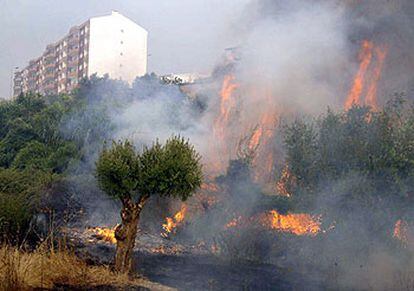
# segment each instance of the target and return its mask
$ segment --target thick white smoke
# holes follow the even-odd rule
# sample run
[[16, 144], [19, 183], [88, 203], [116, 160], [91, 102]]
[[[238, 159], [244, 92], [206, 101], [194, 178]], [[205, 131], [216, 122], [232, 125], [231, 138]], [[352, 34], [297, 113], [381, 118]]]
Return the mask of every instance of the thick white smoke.
[[[217, 33], [230, 34], [221, 44], [223, 50], [229, 46], [237, 47], [240, 57], [231, 71], [238, 86], [236, 92], [238, 104], [235, 109], [235, 116], [241, 117], [242, 122], [230, 123], [227, 131], [234, 135], [235, 139], [242, 137], [246, 130], [261, 122], [263, 113], [268, 112], [280, 115], [318, 114], [326, 110], [328, 106], [340, 108], [351, 85], [351, 80], [358, 67], [356, 56], [361, 40], [372, 38], [376, 41], [388, 43], [397, 38], [389, 38], [390, 32], [386, 24], [391, 24], [395, 31], [408, 32], [409, 18], [397, 19], [396, 12], [406, 7], [408, 1], [397, 1], [395, 6], [388, 1], [343, 1], [275, 1], [266, 0], [250, 2], [240, 15], [233, 15], [227, 21], [228, 27]], [[113, 127], [109, 134], [109, 139], [119, 139], [128, 138], [134, 141], [138, 149], [143, 145], [149, 145], [156, 139], [164, 140], [174, 134], [180, 134], [189, 139], [203, 156], [208, 157], [223, 154], [215, 151], [216, 139], [214, 131], [215, 121], [220, 109], [220, 91], [224, 75], [230, 73], [224, 70], [204, 83], [196, 86], [192, 89], [202, 98], [205, 107], [199, 111], [194, 109], [194, 103], [184, 98], [182, 93], [174, 86], [162, 88], [158, 85], [138, 93], [141, 98], [131, 98], [123, 93], [109, 98], [125, 105], [112, 111], [108, 105]], [[399, 265], [388, 253], [381, 251], [382, 243], [377, 241], [373, 242], [371, 260], [365, 264], [348, 259], [347, 247], [354, 247], [357, 243], [354, 237], [333, 237], [324, 245], [309, 244], [307, 248], [321, 249], [330, 253], [315, 260], [314, 266], [325, 268], [338, 263], [331, 260], [335, 256], [343, 259], [337, 269], [341, 271], [337, 278], [339, 288], [365, 288], [368, 280], [376, 288], [393, 281], [395, 268], [387, 268], [392, 264]], [[410, 88], [410, 76], [396, 77], [395, 72], [408, 72], [413, 58], [407, 58], [407, 64], [400, 67], [402, 56], [412, 56], [409, 37], [396, 52], [391, 49], [391, 56], [386, 65], [388, 73], [384, 75], [391, 89]], [[218, 217], [206, 217], [205, 223], [212, 226]], [[330, 207], [330, 202], [320, 200], [318, 208]], [[245, 206], [238, 199], [232, 204]], [[338, 196], [343, 196], [328, 194], [330, 200]], [[101, 213], [103, 205], [98, 208], [95, 213]], [[368, 227], [362, 223], [360, 228], [364, 230]], [[399, 44], [389, 43], [394, 49]], [[102, 218], [97, 219], [97, 225], [102, 223]], [[345, 181], [352, 186], [354, 181]], [[114, 217], [118, 217], [118, 212], [113, 212]], [[359, 237], [366, 242], [369, 238]], [[344, 248], [338, 250], [338, 243]], [[380, 9], [391, 8], [385, 12]], [[92, 151], [94, 158], [97, 151]]]

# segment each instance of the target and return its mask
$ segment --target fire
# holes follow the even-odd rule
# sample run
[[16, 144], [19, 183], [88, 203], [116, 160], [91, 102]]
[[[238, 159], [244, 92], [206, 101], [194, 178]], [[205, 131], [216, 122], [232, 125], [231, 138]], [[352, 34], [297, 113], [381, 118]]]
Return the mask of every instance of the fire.
[[283, 170], [282, 173], [281, 177], [277, 183], [276, 184], [276, 188], [279, 194], [283, 196], [290, 197], [291, 197], [289, 186], [296, 183], [296, 179], [295, 178], [290, 171], [288, 165], [286, 165]]
[[370, 106], [374, 109], [378, 108], [377, 107], [377, 84], [380, 79], [384, 62], [387, 54], [387, 49], [376, 47], [375, 50], [377, 58], [377, 61], [376, 66], [373, 70], [373, 75], [370, 86], [369, 86], [366, 98], [366, 104]]
[[88, 231], [92, 232], [95, 237], [100, 240], [113, 244], [115, 244], [117, 241], [115, 237], [115, 229], [116, 227], [111, 228], [99, 227], [92, 227], [94, 228], [89, 228]]
[[215, 119], [213, 126], [213, 142], [216, 146], [212, 150], [214, 151], [211, 156], [218, 156], [221, 160], [212, 161], [213, 171], [217, 173], [223, 171], [225, 166], [226, 162], [231, 153], [231, 149], [228, 142], [229, 124], [231, 120], [231, 117], [234, 112], [237, 105], [237, 101], [235, 97], [235, 90], [240, 86], [236, 82], [236, 77], [230, 74], [224, 77], [222, 86], [220, 92], [220, 108], [218, 116]]
[[258, 153], [255, 157], [253, 161], [253, 166], [255, 167], [254, 180], [257, 182], [268, 182], [268, 181], [272, 175], [272, 171], [274, 159], [273, 154], [273, 150], [271, 146], [275, 132], [276, 122], [276, 111], [268, 108], [266, 112], [262, 115], [259, 126], [254, 133], [249, 143], [249, 148], [253, 150], [257, 148]]
[[221, 90], [220, 91], [220, 113], [216, 119], [214, 123], [214, 133], [216, 137], [219, 141], [223, 143], [226, 137], [226, 130], [230, 120], [230, 116], [234, 109], [237, 103], [234, 95], [234, 91], [240, 86], [235, 82], [235, 76], [231, 75], [226, 75], [224, 78]]
[[242, 219], [242, 217], [240, 216], [236, 218], [234, 218], [225, 225], [226, 230], [227, 228], [231, 228], [235, 227], [239, 224]]
[[[387, 49], [376, 45], [372, 41], [364, 40], [359, 53], [359, 58], [360, 62], [359, 69], [354, 79], [352, 87], [345, 102], [345, 109], [349, 109], [353, 104], [362, 105], [368, 105], [375, 109], [377, 108], [377, 85], [380, 78], [387, 53]], [[365, 94], [365, 100], [362, 100], [364, 92]]]
[[275, 123], [275, 113], [273, 112], [265, 112], [261, 118], [259, 125], [256, 127], [251, 138], [249, 142], [249, 148], [252, 149], [258, 147], [261, 141], [266, 140], [272, 137], [273, 135], [273, 131]]
[[346, 109], [350, 108], [354, 104], [360, 104], [360, 98], [362, 93], [366, 75], [367, 71], [372, 59], [372, 53], [373, 43], [369, 41], [365, 40], [362, 45], [359, 55], [360, 64], [359, 69], [355, 77], [352, 89], [351, 90], [346, 101], [345, 106]]
[[233, 97], [233, 92], [238, 88], [238, 84], [235, 83], [235, 77], [232, 75], [228, 75], [226, 76], [225, 76], [220, 94], [221, 98], [220, 110], [221, 112], [221, 118], [223, 122], [228, 122], [229, 120], [230, 113], [232, 109], [236, 104], [235, 100]]
[[163, 224], [162, 227], [164, 231], [161, 235], [164, 237], [168, 237], [170, 233], [174, 233], [176, 228], [182, 223], [185, 217], [187, 210], [187, 208], [185, 204], [183, 204], [180, 211], [179, 211], [172, 217], [167, 217], [166, 219], [166, 223]]
[[213, 243], [210, 248], [211, 253], [216, 254], [216, 255], [220, 253], [221, 249], [219, 245], [217, 243]]
[[262, 128], [260, 127], [258, 127], [254, 132], [251, 139], [249, 143], [249, 149], [254, 149], [258, 146], [260, 139], [262, 135]]
[[[300, 236], [305, 235], [315, 236], [321, 232], [327, 232], [321, 230], [321, 216], [311, 216], [310, 214], [302, 213], [294, 214], [296, 213], [289, 213], [285, 215], [280, 214], [275, 210], [271, 210], [271, 211], [254, 216], [246, 219], [241, 216], [232, 219], [225, 225], [225, 229], [233, 228], [238, 227], [249, 224], [249, 225], [254, 224], [260, 225], [267, 229], [276, 230], [281, 232], [290, 233]], [[328, 230], [334, 228], [333, 224]]]
[[408, 241], [408, 226], [406, 222], [400, 219], [396, 222], [396, 223], [394, 228], [393, 237], [399, 240], [404, 243], [407, 243]]
[[296, 235], [309, 235], [314, 236], [318, 234], [321, 230], [321, 226], [320, 217], [314, 217], [308, 214], [296, 214], [290, 213], [285, 215], [279, 214], [275, 209], [266, 214], [264, 220], [262, 220], [265, 227], [269, 227], [276, 230], [284, 232], [292, 233]]
[[[253, 177], [256, 182], [265, 183], [269, 183], [274, 174], [272, 173], [274, 161], [272, 144], [277, 122], [277, 114], [275, 101], [270, 90], [271, 84], [265, 85], [258, 87], [249, 85], [240, 92], [236, 94], [236, 90], [240, 89], [240, 85], [235, 76], [231, 74], [227, 74], [224, 78], [220, 91], [220, 100], [218, 112], [213, 124], [212, 156], [217, 158], [209, 163], [212, 169], [214, 174], [216, 174], [224, 171], [227, 164], [228, 160], [236, 158], [240, 152], [239, 144], [240, 146], [241, 137], [248, 137], [243, 139], [242, 154], [247, 154], [252, 157], [252, 163], [254, 171]], [[243, 104], [240, 94], [252, 96], [249, 98], [256, 101], [248, 106], [258, 106], [253, 110], [237, 110], [245, 104]]]

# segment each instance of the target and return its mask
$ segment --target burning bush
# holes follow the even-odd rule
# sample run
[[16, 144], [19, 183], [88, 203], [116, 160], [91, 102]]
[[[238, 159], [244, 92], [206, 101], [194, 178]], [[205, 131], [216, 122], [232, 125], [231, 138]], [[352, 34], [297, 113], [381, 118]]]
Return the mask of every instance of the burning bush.
[[[327, 270], [334, 268], [341, 277], [343, 286], [359, 286], [366, 286], [378, 280], [382, 282], [388, 279], [387, 284], [395, 283], [395, 278], [377, 278], [384, 273], [392, 275], [410, 265], [409, 259], [405, 260], [404, 256], [412, 257], [412, 251], [404, 249], [394, 243], [398, 238], [405, 247], [407, 238], [407, 222], [400, 219], [412, 217], [413, 197], [414, 158], [412, 148], [414, 137], [414, 112], [399, 95], [380, 110], [375, 112], [372, 108], [354, 105], [346, 111], [337, 113], [330, 110], [315, 122], [296, 121], [286, 127], [285, 134], [285, 142], [287, 153], [287, 164], [295, 182], [291, 196], [294, 203], [293, 209], [322, 214], [321, 226], [334, 225], [334, 229], [319, 239], [317, 244], [309, 243], [302, 248], [309, 257], [319, 257], [316, 263]], [[337, 277], [326, 279], [330, 283], [337, 281]], [[382, 264], [391, 268], [384, 272]], [[293, 257], [296, 251], [291, 251]]]

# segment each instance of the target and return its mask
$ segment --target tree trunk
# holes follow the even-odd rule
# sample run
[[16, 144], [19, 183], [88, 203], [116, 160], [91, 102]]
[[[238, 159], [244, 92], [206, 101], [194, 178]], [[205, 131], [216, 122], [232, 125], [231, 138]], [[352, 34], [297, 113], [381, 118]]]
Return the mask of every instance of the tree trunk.
[[131, 272], [132, 266], [133, 250], [135, 245], [135, 241], [136, 237], [139, 219], [139, 216], [146, 199], [141, 199], [139, 203], [135, 203], [130, 199], [123, 199], [123, 207], [121, 211], [121, 215], [122, 223], [116, 227], [115, 232], [115, 237], [117, 241], [116, 253], [115, 258], [115, 271], [123, 273], [127, 273]]

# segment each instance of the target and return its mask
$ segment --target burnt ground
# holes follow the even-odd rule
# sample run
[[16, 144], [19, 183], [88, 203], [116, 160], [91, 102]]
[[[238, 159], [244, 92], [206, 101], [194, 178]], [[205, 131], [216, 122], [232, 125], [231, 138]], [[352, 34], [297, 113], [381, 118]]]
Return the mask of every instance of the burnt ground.
[[143, 275], [153, 282], [157, 282], [181, 290], [296, 290], [303, 289], [306, 283], [306, 290], [316, 290], [320, 289], [315, 282], [309, 283], [303, 281], [298, 278], [293, 278], [292, 274], [280, 270], [273, 265], [245, 263], [226, 263], [217, 258], [210, 256], [185, 256], [136, 254], [136, 268], [137, 272]]
[[[200, 254], [188, 252], [184, 253], [160, 253], [149, 251], [151, 248], [139, 246], [135, 252], [134, 265], [136, 273], [155, 283], [181, 290], [321, 290], [325, 289], [320, 281], [316, 281], [313, 277], [301, 275], [293, 269], [269, 264], [236, 261], [232, 262], [211, 254]], [[112, 262], [116, 246], [105, 243], [95, 242], [93, 243], [77, 243], [77, 251], [84, 259], [89, 260], [93, 263], [102, 263], [107, 264]]]
[[[315, 281], [310, 278], [305, 278], [297, 274], [296, 272], [269, 264], [256, 264], [248, 262], [237, 262], [231, 263], [220, 259], [212, 255], [196, 255], [192, 254], [180, 255], [151, 254], [147, 252], [135, 252], [135, 262], [134, 266], [137, 273], [155, 283], [181, 290], [320, 290], [324, 289], [320, 282]], [[92, 248], [88, 247], [88, 252], [95, 257], [99, 253], [101, 261], [107, 263], [112, 260], [114, 253], [114, 247], [104, 246], [97, 246]]]

